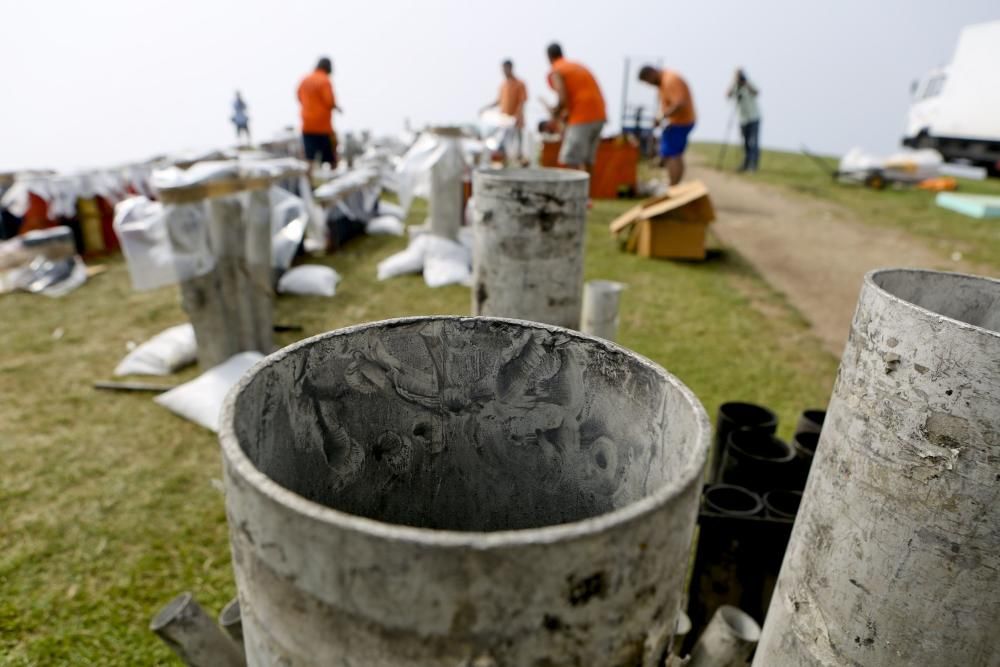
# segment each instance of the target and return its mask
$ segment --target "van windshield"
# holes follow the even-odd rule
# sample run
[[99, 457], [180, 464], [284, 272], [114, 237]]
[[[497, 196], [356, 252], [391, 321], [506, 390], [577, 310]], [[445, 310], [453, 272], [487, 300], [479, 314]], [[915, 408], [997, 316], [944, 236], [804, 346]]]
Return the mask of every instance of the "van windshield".
[[946, 80], [946, 75], [940, 74], [929, 79], [920, 98], [922, 99], [926, 99], [934, 97], [940, 94]]

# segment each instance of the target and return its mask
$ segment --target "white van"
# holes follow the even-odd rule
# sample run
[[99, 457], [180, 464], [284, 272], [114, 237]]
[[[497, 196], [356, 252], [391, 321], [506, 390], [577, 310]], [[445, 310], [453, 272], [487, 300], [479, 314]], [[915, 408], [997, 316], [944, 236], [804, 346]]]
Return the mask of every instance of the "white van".
[[913, 85], [913, 101], [909, 110], [903, 144], [915, 148], [935, 148], [949, 161], [965, 161], [986, 167], [996, 173], [1000, 170], [1000, 20], [965, 27], [961, 32], [951, 64], [930, 71]]

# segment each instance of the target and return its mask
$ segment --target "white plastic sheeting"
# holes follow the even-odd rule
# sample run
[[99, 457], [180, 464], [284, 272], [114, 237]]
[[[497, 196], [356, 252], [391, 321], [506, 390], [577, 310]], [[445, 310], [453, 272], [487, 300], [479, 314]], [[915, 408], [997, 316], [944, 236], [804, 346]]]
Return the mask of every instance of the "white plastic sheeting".
[[188, 365], [195, 363], [197, 356], [197, 348], [193, 326], [189, 323], [168, 328], [132, 350], [118, 365], [113, 372], [115, 376], [134, 375], [152, 375], [161, 376], [168, 375]]
[[127, 197], [132, 190], [145, 194], [152, 194], [149, 181], [152, 168], [147, 165], [131, 165], [121, 168], [72, 174], [47, 174], [27, 173], [18, 176], [14, 183], [0, 196], [0, 207], [19, 217], [23, 217], [29, 209], [31, 193], [47, 203], [49, 219], [70, 218], [76, 215], [77, 200], [101, 196], [113, 204]]
[[61, 297], [74, 290], [86, 282], [87, 274], [86, 267], [82, 259], [78, 256], [56, 259], [51, 259], [39, 254], [28, 265], [16, 270], [13, 280], [14, 287], [21, 290], [52, 297]]
[[[50, 275], [50, 287], [55, 285], [51, 282], [61, 271], [65, 278], [72, 277], [73, 270], [76, 266], [76, 251], [72, 231], [67, 226], [59, 226], [48, 229], [31, 231], [6, 241], [0, 241], [0, 294], [24, 288], [32, 284], [38, 285], [38, 278], [45, 274]], [[47, 260], [53, 264], [45, 264], [44, 260]]]
[[[174, 284], [209, 273], [216, 263], [209, 232], [204, 222], [206, 214], [203, 201], [175, 206], [169, 224], [162, 204], [137, 195], [116, 204], [113, 226], [125, 255], [134, 289], [141, 291]], [[270, 186], [269, 193], [271, 203], [272, 267], [282, 272], [289, 267], [301, 242], [311, 226], [312, 213], [308, 202], [277, 186]], [[154, 180], [158, 187], [179, 184], [191, 185], [248, 174], [248, 165], [231, 162], [214, 162], [195, 165], [185, 171], [172, 167], [156, 172]], [[249, 171], [256, 176], [272, 176], [296, 165], [295, 160], [273, 160], [262, 164], [249, 164]], [[227, 196], [243, 196], [239, 193]]]
[[213, 431], [218, 431], [219, 419], [223, 402], [230, 389], [237, 383], [246, 371], [263, 358], [262, 354], [253, 351], [236, 354], [221, 364], [210, 369], [193, 380], [155, 397], [153, 401], [178, 415]]
[[[113, 226], [125, 257], [134, 289], [138, 291], [153, 289], [178, 282], [177, 273], [174, 262], [174, 254], [168, 238], [162, 203], [151, 201], [142, 195], [126, 199], [116, 205]], [[204, 248], [200, 251], [206, 253], [205, 260], [211, 262], [211, 254]]]
[[310, 219], [310, 213], [304, 200], [277, 186], [272, 186], [269, 191], [271, 205], [272, 267], [280, 271], [288, 270], [307, 231]]
[[369, 192], [375, 190], [374, 198], [377, 198], [380, 188], [378, 170], [372, 167], [360, 167], [334, 176], [328, 181], [317, 187], [313, 192], [313, 196], [319, 200], [336, 201], [342, 199], [345, 195], [358, 190]]
[[421, 134], [410, 148], [402, 157], [396, 168], [398, 179], [398, 193], [400, 204], [404, 211], [408, 211], [414, 198], [419, 197], [429, 199], [431, 190], [431, 175], [433, 167], [445, 156], [447, 149], [447, 141], [442, 141], [442, 137], [429, 132]]
[[328, 243], [328, 231], [323, 210], [314, 200], [308, 176], [304, 174], [299, 176], [298, 185], [298, 191], [308, 214], [304, 244], [304, 248], [307, 253], [316, 254], [324, 252]]
[[936, 176], [944, 163], [942, 155], [934, 149], [923, 149], [899, 152], [888, 156], [876, 156], [859, 147], [853, 147], [841, 158], [838, 170], [846, 173], [867, 171], [873, 169], [880, 169], [908, 174], [916, 178], [928, 178]]

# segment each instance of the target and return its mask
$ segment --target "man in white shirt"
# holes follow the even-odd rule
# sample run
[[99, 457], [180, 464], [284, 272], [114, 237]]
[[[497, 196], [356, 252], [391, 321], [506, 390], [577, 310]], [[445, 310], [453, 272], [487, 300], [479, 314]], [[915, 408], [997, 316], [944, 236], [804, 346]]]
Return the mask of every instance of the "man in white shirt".
[[759, 91], [748, 79], [742, 69], [736, 69], [734, 80], [727, 93], [727, 97], [735, 100], [739, 116], [741, 130], [744, 141], [744, 159], [739, 171], [754, 171], [758, 170], [760, 150], [759, 146], [760, 112], [757, 100]]

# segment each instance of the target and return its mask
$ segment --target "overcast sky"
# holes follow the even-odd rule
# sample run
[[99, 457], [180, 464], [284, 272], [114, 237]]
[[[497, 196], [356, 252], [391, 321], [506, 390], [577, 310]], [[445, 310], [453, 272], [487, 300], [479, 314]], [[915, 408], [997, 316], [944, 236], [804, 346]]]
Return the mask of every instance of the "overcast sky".
[[[614, 125], [619, 122], [625, 58], [657, 60], [682, 72], [692, 87], [699, 116], [693, 139], [720, 139], [730, 114], [723, 93], [736, 66], [744, 66], [761, 91], [763, 145], [796, 149], [803, 143], [822, 152], [839, 153], [857, 144], [879, 153], [894, 150], [902, 131], [910, 82], [929, 68], [948, 62], [961, 26], [1000, 18], [998, 0], [895, 0], [781, 1], [549, 0], [482, 2], [475, 0], [387, 0], [254, 2], [250, 0], [90, 0], [3, 2], [0, 47], [3, 93], [0, 97], [0, 171], [37, 167], [67, 169], [140, 160], [157, 153], [231, 144], [230, 103], [235, 89], [243, 90], [256, 139], [298, 122], [295, 87], [321, 54], [333, 57], [335, 90], [346, 113], [336, 119], [338, 130], [369, 128], [385, 133], [401, 129], [405, 117], [415, 124], [474, 121], [477, 108], [494, 97], [500, 80], [499, 61], [510, 56], [529, 87], [531, 119], [544, 115], [536, 97], [547, 94], [544, 48], [551, 40], [560, 40], [568, 57], [589, 65], [602, 85]], [[631, 80], [628, 94], [633, 101], [650, 101], [654, 92]]]

